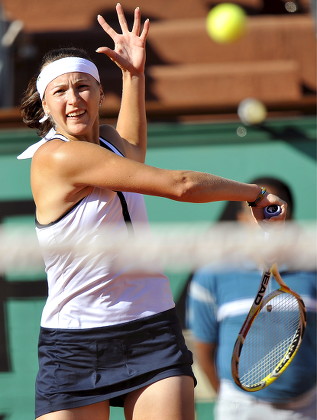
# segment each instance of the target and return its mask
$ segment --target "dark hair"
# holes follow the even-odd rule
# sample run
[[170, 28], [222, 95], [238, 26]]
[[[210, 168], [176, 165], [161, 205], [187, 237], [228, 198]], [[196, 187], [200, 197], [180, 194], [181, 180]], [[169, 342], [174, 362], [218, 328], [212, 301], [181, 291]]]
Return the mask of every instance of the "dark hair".
[[[28, 127], [36, 129], [38, 135], [42, 137], [46, 135], [51, 128], [53, 128], [53, 124], [50, 118], [43, 123], [39, 123], [39, 121], [44, 115], [44, 111], [42, 106], [42, 102], [36, 88], [36, 84], [37, 76], [34, 76], [30, 81], [22, 98], [20, 108], [23, 121]], [[92, 61], [88, 53], [84, 49], [73, 47], [62, 47], [64, 48], [55, 49], [48, 51], [43, 57], [39, 73], [44, 66], [54, 61], [68, 57], [80, 57]]]
[[[288, 207], [287, 211], [289, 220], [293, 218], [294, 210], [294, 201], [293, 194], [289, 186], [283, 181], [273, 177], [263, 176], [252, 179], [249, 183], [253, 184], [262, 185], [270, 186], [277, 190], [277, 195], [287, 203]], [[225, 206], [218, 220], [221, 221], [232, 221], [237, 220], [238, 213], [242, 210], [242, 203], [238, 201], [228, 201]]]

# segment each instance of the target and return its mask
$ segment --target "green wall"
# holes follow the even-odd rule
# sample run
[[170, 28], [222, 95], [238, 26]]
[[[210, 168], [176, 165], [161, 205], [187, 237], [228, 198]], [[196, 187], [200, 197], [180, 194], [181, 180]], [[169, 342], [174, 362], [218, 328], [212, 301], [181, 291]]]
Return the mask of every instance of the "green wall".
[[[265, 175], [276, 176], [288, 182], [294, 191], [296, 206], [295, 217], [299, 220], [316, 220], [316, 121], [314, 117], [300, 120], [272, 120], [261, 127], [246, 127], [247, 132], [246, 136], [241, 138], [237, 134], [237, 129], [241, 126], [237, 123], [186, 125], [159, 125], [150, 127], [150, 147], [147, 160], [150, 165], [176, 169], [190, 169], [209, 172], [222, 176], [245, 182], [256, 176]], [[162, 220], [181, 221], [207, 221], [216, 220], [224, 203], [198, 204], [177, 203], [153, 197], [147, 199], [150, 217], [154, 221]]]
[[[296, 201], [295, 218], [300, 221], [311, 221], [316, 219], [316, 125], [315, 118], [301, 118], [303, 119], [271, 120], [260, 127], [243, 127], [238, 123], [168, 124], [150, 124], [149, 129], [149, 147], [147, 163], [156, 166], [174, 169], [190, 169], [210, 172], [240, 181], [247, 181], [255, 176], [266, 175], [276, 176], [286, 181], [292, 186]], [[33, 418], [34, 382], [37, 366], [36, 350], [40, 316], [46, 291], [44, 273], [34, 273], [34, 276], [18, 276], [7, 273], [0, 277], [0, 419], [13, 420], [28, 420]], [[31, 130], [0, 130], [0, 223], [6, 224], [24, 220], [33, 224], [33, 208], [29, 183], [29, 161], [18, 161], [15, 157], [37, 138]], [[204, 222], [208, 224], [217, 219], [224, 203], [200, 204], [177, 203], [163, 198], [146, 197], [146, 201], [151, 222]], [[177, 300], [184, 286], [188, 273], [169, 273], [174, 296]], [[197, 414], [198, 420], [210, 419], [211, 402], [202, 404], [197, 401]], [[121, 410], [113, 410], [112, 419], [123, 419]], [[244, 137], [239, 136], [236, 130], [243, 131]]]
[[[241, 181], [247, 181], [253, 177], [266, 174], [280, 177], [289, 183], [293, 189], [297, 205], [295, 217], [301, 220], [314, 220], [316, 216], [316, 119], [312, 117], [302, 119], [272, 120], [259, 127], [246, 127], [247, 134], [243, 137], [237, 136], [237, 129], [242, 126], [237, 123], [207, 124], [150, 124], [149, 129], [149, 144], [147, 164], [172, 169], [190, 169], [209, 172]], [[18, 200], [31, 198], [29, 183], [29, 161], [18, 161], [15, 156], [37, 139], [31, 130], [0, 131], [0, 173], [1, 179], [0, 200]], [[147, 197], [149, 216], [152, 221], [210, 221], [216, 219], [223, 204], [219, 203], [207, 204], [195, 204], [179, 203], [160, 198]]]

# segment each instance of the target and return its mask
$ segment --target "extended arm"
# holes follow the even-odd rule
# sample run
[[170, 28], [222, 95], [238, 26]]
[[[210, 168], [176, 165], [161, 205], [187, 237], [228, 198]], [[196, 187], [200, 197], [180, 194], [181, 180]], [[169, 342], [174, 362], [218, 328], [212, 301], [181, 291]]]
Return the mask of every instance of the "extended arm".
[[[134, 192], [149, 195], [166, 197], [174, 200], [186, 202], [201, 203], [227, 200], [234, 201], [254, 201], [260, 192], [260, 187], [255, 184], [247, 184], [224, 178], [208, 173], [185, 170], [170, 170], [157, 168], [140, 163], [133, 160], [120, 157], [98, 145], [86, 142], [68, 142], [52, 141], [41, 152], [41, 148], [33, 159], [33, 165], [38, 170], [47, 173], [51, 172], [55, 179], [55, 183], [60, 183], [60, 188], [75, 191], [89, 186], [129, 192]], [[263, 220], [263, 213], [260, 209], [270, 204], [279, 204], [282, 208], [282, 214], [272, 219], [280, 220], [284, 219], [286, 212], [286, 203], [272, 194], [268, 194], [261, 201], [258, 208], [254, 208], [254, 213], [257, 219]]]

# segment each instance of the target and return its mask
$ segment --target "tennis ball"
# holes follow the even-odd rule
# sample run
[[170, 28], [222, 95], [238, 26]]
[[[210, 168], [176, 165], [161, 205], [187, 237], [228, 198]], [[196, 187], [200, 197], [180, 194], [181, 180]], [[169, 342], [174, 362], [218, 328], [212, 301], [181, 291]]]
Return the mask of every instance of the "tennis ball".
[[267, 110], [264, 104], [260, 101], [254, 98], [247, 98], [240, 102], [238, 109], [238, 115], [240, 119], [244, 124], [249, 125], [254, 125], [262, 123], [266, 118], [267, 114]]
[[215, 41], [219, 43], [229, 43], [237, 40], [245, 34], [246, 30], [246, 15], [243, 9], [239, 6], [235, 4], [229, 3], [222, 3], [212, 8], [207, 15], [206, 24], [207, 31], [210, 37]]

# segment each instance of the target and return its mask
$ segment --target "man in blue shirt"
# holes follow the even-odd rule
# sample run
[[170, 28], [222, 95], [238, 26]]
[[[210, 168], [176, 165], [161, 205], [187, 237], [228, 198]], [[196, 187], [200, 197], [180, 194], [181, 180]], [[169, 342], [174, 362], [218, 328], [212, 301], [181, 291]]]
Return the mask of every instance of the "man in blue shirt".
[[[251, 306], [258, 288], [261, 272], [258, 268], [250, 266], [250, 262], [246, 262], [240, 271], [218, 270], [212, 265], [199, 269], [193, 276], [189, 287], [188, 306], [188, 322], [193, 335], [195, 356], [198, 362], [218, 396], [215, 411], [215, 420], [260, 420], [264, 419], [285, 420], [316, 420], [316, 311], [317, 305], [316, 288], [316, 272], [280, 270], [282, 277], [289, 286], [303, 298], [307, 312], [307, 326], [302, 344], [297, 354], [287, 370], [280, 377], [264, 390], [252, 393], [245, 392], [235, 385], [231, 373], [231, 359], [233, 347], [238, 333]], [[292, 219], [293, 207], [292, 195], [288, 186], [282, 182], [273, 178], [262, 178], [251, 181], [267, 188], [271, 192], [278, 195], [288, 203], [289, 219]], [[229, 203], [222, 220], [236, 220], [241, 223], [250, 223], [250, 210], [242, 203]], [[272, 290], [278, 287], [272, 278]], [[234, 214], [228, 215], [228, 211], [234, 207]]]

